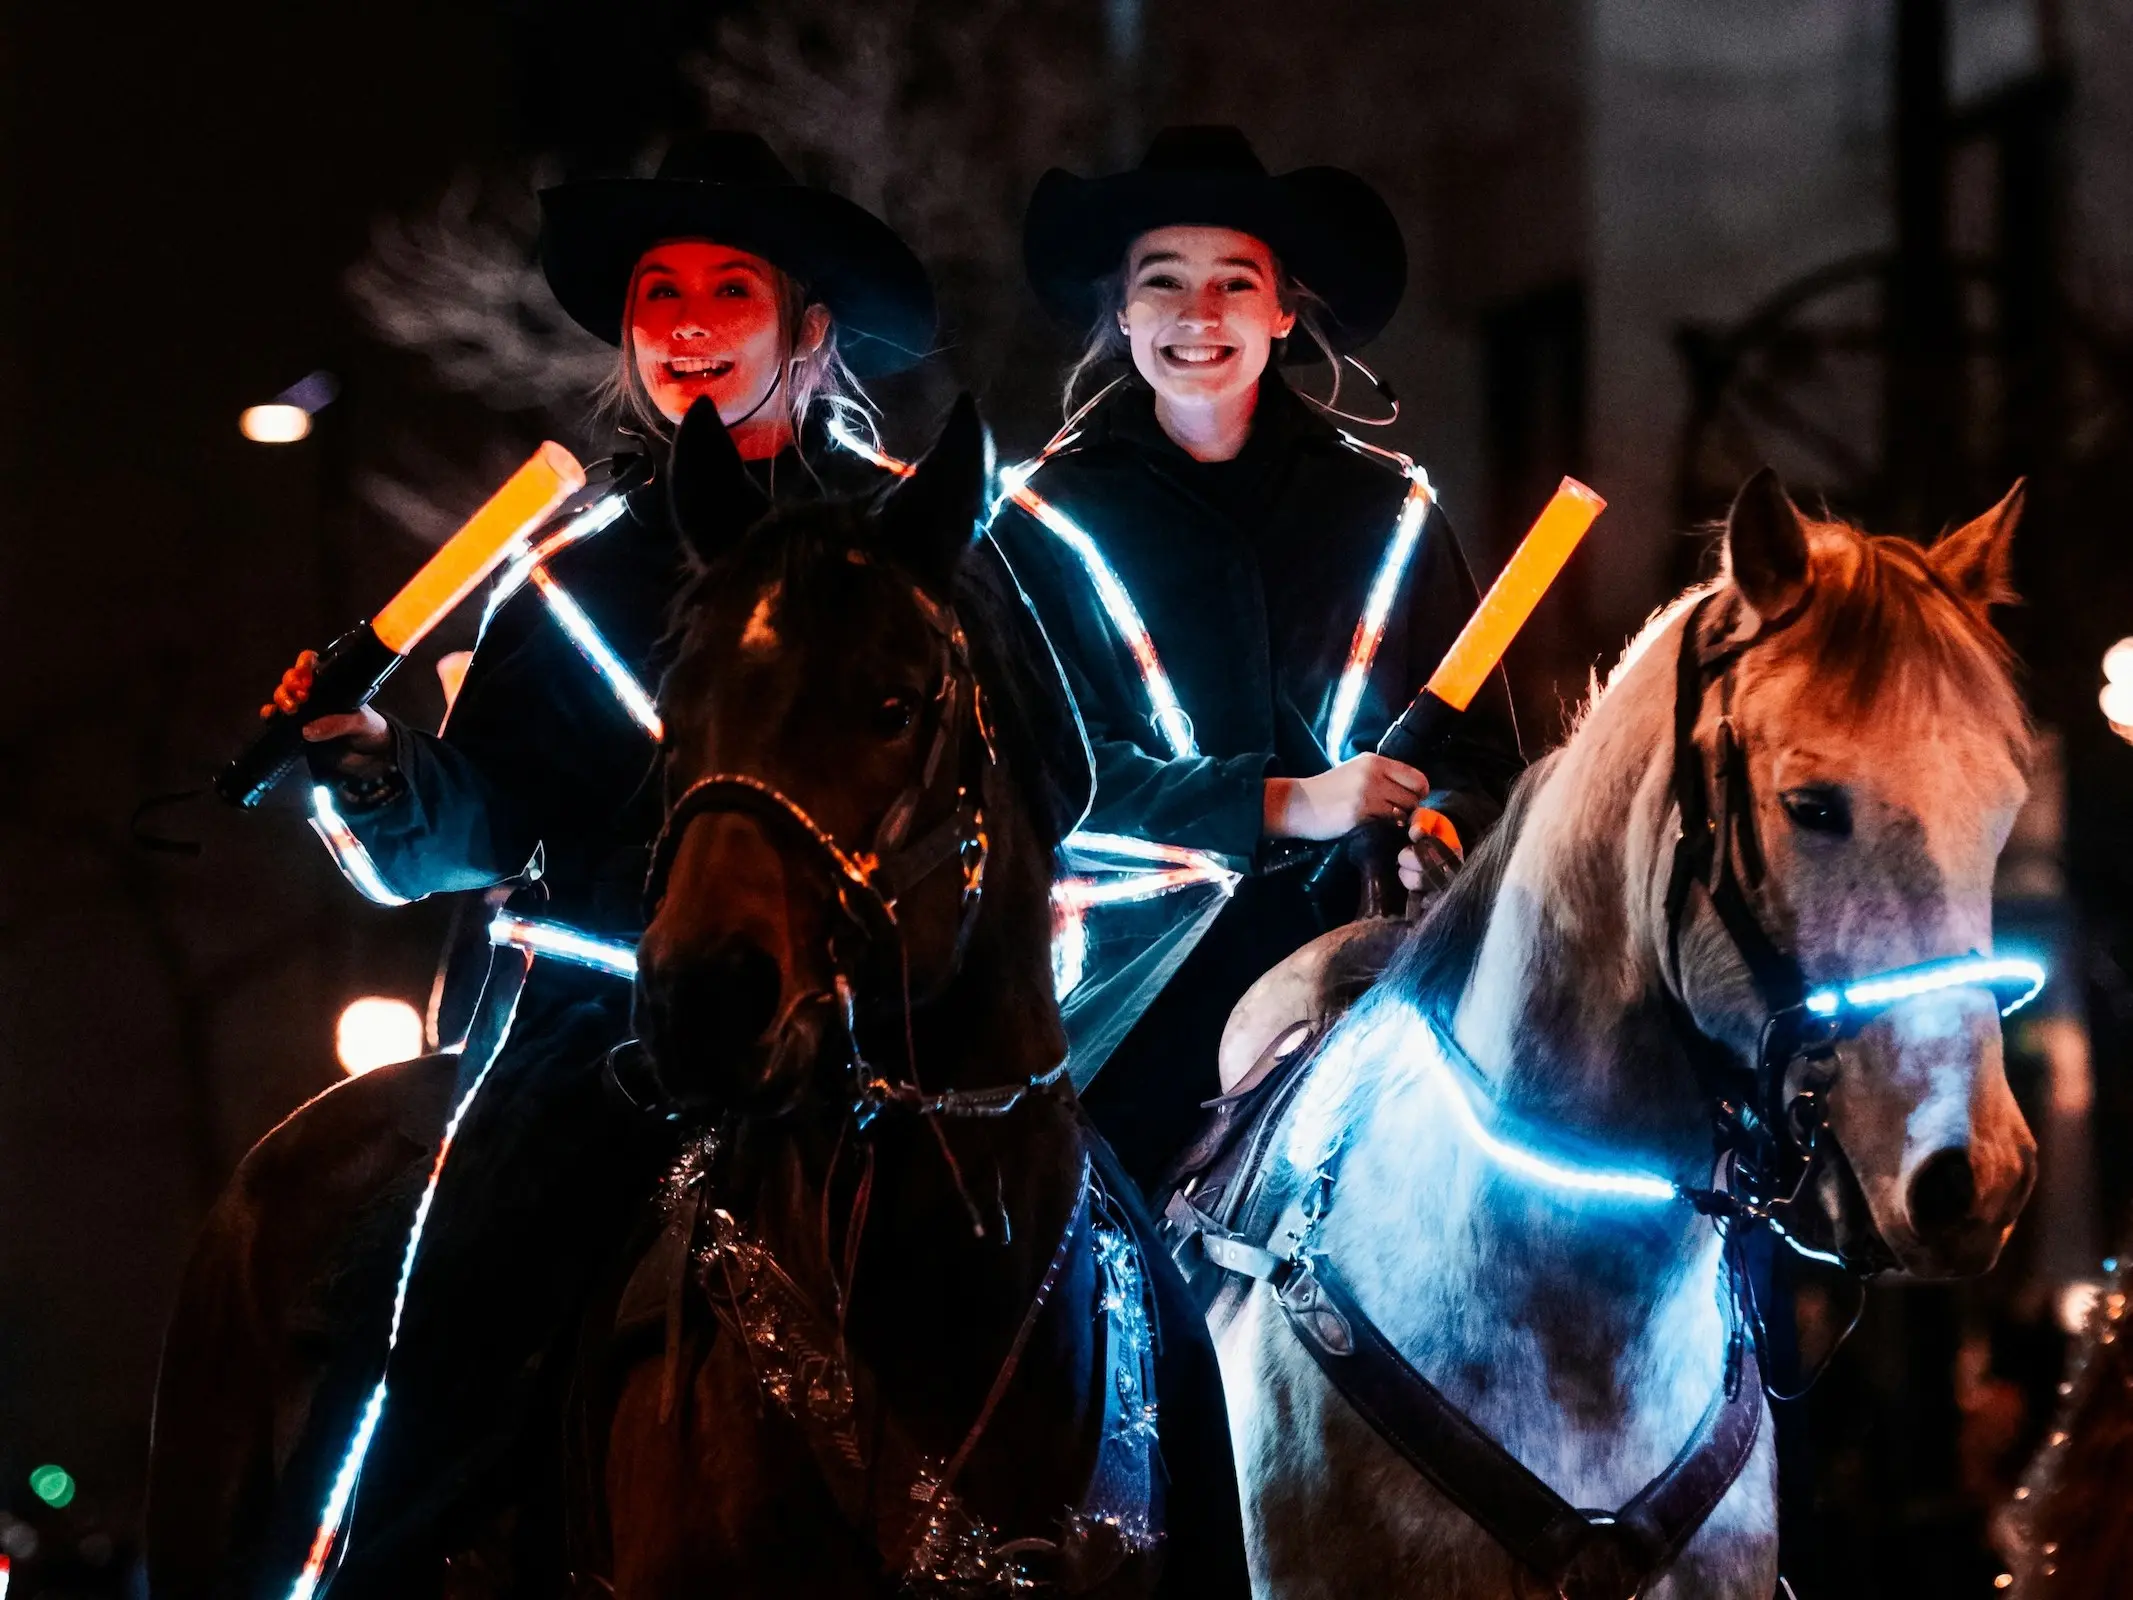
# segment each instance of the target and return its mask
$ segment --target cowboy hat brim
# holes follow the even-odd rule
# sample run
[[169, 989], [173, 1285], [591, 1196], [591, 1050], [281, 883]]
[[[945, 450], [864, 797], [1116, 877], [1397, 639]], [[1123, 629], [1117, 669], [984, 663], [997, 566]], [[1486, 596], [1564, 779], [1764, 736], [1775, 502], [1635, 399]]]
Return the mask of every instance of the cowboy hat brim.
[[1352, 173], [1333, 167], [1309, 167], [1278, 176], [1145, 168], [1091, 180], [1054, 168], [1040, 179], [1025, 216], [1025, 267], [1039, 300], [1056, 320], [1079, 333], [1088, 331], [1103, 308], [1103, 281], [1120, 271], [1130, 242], [1153, 228], [1214, 225], [1263, 239], [1289, 274], [1324, 302], [1332, 325], [1324, 329], [1337, 353], [1359, 348], [1384, 329], [1400, 303], [1406, 284], [1408, 254], [1397, 221], [1375, 189]]
[[872, 377], [907, 369], [933, 352], [938, 315], [929, 275], [915, 254], [888, 225], [848, 199], [805, 186], [712, 183], [680, 178], [607, 178], [572, 182], [542, 192], [541, 264], [556, 298], [573, 320], [608, 343], [620, 346], [625, 302], [637, 263], [647, 250], [664, 241], [698, 237], [760, 256], [803, 284], [835, 321], [839, 352], [857, 376]]

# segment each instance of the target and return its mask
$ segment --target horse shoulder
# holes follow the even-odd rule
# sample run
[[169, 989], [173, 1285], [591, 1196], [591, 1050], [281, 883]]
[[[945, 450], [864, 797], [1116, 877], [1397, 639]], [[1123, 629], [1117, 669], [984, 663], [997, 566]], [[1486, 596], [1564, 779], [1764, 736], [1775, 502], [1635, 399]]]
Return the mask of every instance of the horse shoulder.
[[375, 1288], [380, 1271], [348, 1273], [350, 1257], [367, 1235], [384, 1235], [406, 1207], [380, 1203], [412, 1194], [447, 1119], [456, 1077], [456, 1058], [435, 1055], [346, 1080], [297, 1109], [249, 1150], [207, 1215], [183, 1273], [162, 1351], [151, 1434], [146, 1545], [156, 1594], [211, 1594], [231, 1558], [270, 1510], [275, 1481], [308, 1416], [311, 1395], [326, 1366], [337, 1287]]

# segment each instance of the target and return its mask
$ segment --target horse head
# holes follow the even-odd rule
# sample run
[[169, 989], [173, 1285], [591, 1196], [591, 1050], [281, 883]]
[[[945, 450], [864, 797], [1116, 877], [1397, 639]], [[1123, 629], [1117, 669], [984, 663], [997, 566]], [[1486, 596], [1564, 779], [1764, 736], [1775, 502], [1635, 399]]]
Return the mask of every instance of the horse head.
[[710, 405], [694, 406], [678, 435], [670, 487], [675, 514], [700, 571], [677, 611], [678, 653], [662, 689], [667, 824], [653, 864], [656, 910], [642, 942], [636, 1002], [640, 1033], [669, 1095], [697, 1108], [785, 1109], [804, 1097], [835, 1029], [862, 1029], [865, 1016], [888, 1019], [871, 1047], [900, 1054], [911, 1006], [952, 983], [965, 964], [976, 911], [1013, 883], [1017, 902], [1035, 896], [1032, 963], [1042, 972], [1045, 852], [999, 759], [986, 639], [975, 624], [966, 636], [964, 578], [987, 491], [989, 440], [967, 396], [917, 469], [870, 503], [811, 503], [769, 511]]
[[[2009, 599], [2009, 546], [2023, 503], [2019, 484], [1994, 510], [1927, 547], [1801, 516], [1767, 468], [1745, 485], [1728, 516], [1723, 584], [1686, 624], [1721, 682], [1694, 707], [1695, 741], [1715, 773], [1717, 849], [1730, 852], [1755, 915], [1809, 986], [1841, 984], [1917, 963], [1990, 949], [1994, 866], [2025, 795], [2031, 738], [2004, 644], [1989, 622], [1988, 608]], [[1802, 1090], [1814, 1090], [1827, 1131], [1808, 1168], [1794, 1228], [1815, 1243], [1924, 1277], [1981, 1272], [1994, 1261], [2033, 1185], [2036, 1146], [2006, 1081], [1998, 1006], [1987, 989], [1971, 986], [1918, 994], [1872, 1018], [1834, 1050], [1777, 1063], [1784, 1080], [1769, 1102], [1794, 1107]], [[1704, 1035], [1755, 1061], [1771, 1000], [1710, 894], [1674, 908], [1672, 936], [1679, 997]]]

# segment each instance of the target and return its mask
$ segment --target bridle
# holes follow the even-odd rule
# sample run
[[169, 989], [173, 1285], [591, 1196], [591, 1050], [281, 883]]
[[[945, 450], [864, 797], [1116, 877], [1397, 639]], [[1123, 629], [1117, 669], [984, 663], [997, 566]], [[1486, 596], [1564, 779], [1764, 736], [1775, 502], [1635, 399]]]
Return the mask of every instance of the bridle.
[[[2024, 963], [1989, 961], [1974, 952], [1817, 989], [1792, 953], [1768, 931], [1751, 898], [1765, 881], [1766, 861], [1758, 838], [1746, 747], [1732, 719], [1733, 669], [1751, 646], [1791, 625], [1806, 603], [1706, 652], [1700, 644], [1704, 621], [1723, 594], [1713, 592], [1694, 604], [1682, 630], [1676, 666], [1672, 790], [1680, 818], [1665, 901], [1670, 1012], [1711, 1108], [1720, 1161], [1720, 1179], [1711, 1190], [1684, 1190], [1691, 1202], [1712, 1215], [1771, 1223], [1784, 1235], [1818, 1153], [1844, 1159], [1826, 1120], [1825, 1094], [1833, 1077], [1836, 1046], [1902, 998], [1960, 984], [1988, 989], [2004, 1013], [2029, 999], [2042, 979], [2008, 971]], [[1765, 1015], [1753, 1060], [1747, 1065], [1695, 1023], [1684, 998], [1680, 946], [1692, 899], [1699, 889], [1739, 958]], [[1870, 1226], [1866, 1247], [1837, 1250], [1837, 1260], [1848, 1271], [1863, 1277], [1896, 1264], [1888, 1246]], [[1712, 784], [1695, 732], [1713, 678], [1720, 702]], [[1786, 1089], [1793, 1065], [1811, 1064], [1797, 1089]]]
[[[1010, 1085], [929, 1094], [918, 1084], [908, 1058], [902, 1079], [887, 1079], [867, 1062], [859, 1046], [859, 997], [879, 991], [878, 975], [888, 969], [901, 1006], [908, 1042], [910, 1015], [940, 994], [960, 971], [981, 909], [990, 845], [984, 808], [989, 783], [998, 764], [997, 744], [964, 633], [952, 605], [937, 601], [912, 582], [908, 591], [936, 644], [933, 689], [925, 701], [917, 761], [909, 781], [886, 807], [864, 850], [849, 849], [792, 797], [762, 777], [724, 770], [696, 779], [670, 804], [653, 847], [645, 894], [648, 924], [663, 901], [682, 841], [691, 823], [710, 815], [742, 815], [758, 823], [778, 851], [811, 863], [833, 884], [839, 909], [856, 943], [831, 935], [829, 952], [834, 989], [797, 999], [835, 1007], [850, 1051], [852, 1110], [862, 1129], [883, 1109], [901, 1108], [926, 1116], [994, 1116], [1012, 1110], [1029, 1092], [1060, 1081], [1065, 1065]], [[956, 934], [947, 968], [923, 994], [912, 994], [900, 907], [907, 894], [952, 862], [961, 870], [961, 897]], [[950, 813], [922, 832], [915, 832], [922, 807], [950, 758], [958, 763], [956, 804]], [[858, 566], [878, 564], [856, 549], [845, 557]]]

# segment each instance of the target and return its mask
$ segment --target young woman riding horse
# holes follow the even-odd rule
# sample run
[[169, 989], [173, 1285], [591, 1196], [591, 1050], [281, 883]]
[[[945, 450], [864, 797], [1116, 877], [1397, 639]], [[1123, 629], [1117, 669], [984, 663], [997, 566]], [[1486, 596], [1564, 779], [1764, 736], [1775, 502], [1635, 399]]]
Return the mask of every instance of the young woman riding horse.
[[[1045, 453], [1027, 484], [1083, 532], [1101, 572], [1052, 527], [1012, 507], [994, 525], [1066, 662], [1098, 756], [1098, 790], [1089, 828], [1220, 853], [1252, 868], [1232, 902], [1108, 1063], [1088, 1099], [1090, 1110], [1143, 1182], [1166, 1166], [1217, 1089], [1216, 1047], [1231, 1006], [1255, 978], [1322, 928], [1304, 889], [1307, 841], [1335, 840], [1368, 820], [1408, 824], [1437, 884], [1493, 822], [1520, 761], [1501, 679], [1486, 690], [1430, 774], [1366, 752], [1456, 636], [1477, 598], [1465, 563], [1419, 469], [1340, 431], [1288, 387], [1272, 358], [1329, 359], [1338, 395], [1339, 354], [1362, 346], [1388, 323], [1403, 292], [1407, 258], [1396, 221], [1364, 181], [1332, 167], [1271, 176], [1235, 128], [1175, 128], [1158, 135], [1138, 170], [1095, 180], [1048, 172], [1029, 205], [1024, 248], [1032, 283], [1048, 310], [1091, 341], [1067, 388], [1070, 412], [1083, 376], [1120, 374]], [[1108, 580], [1130, 596], [1125, 614], [1103, 594]], [[1365, 647], [1370, 612], [1384, 631]]]
[[1278, 1092], [1232, 1194], [1189, 1191], [1171, 1204], [1194, 1257], [1231, 1274], [1215, 1309], [1260, 1593], [1290, 1597], [1389, 1594], [1459, 1600], [1559, 1594], [1578, 1600], [1769, 1600], [1778, 1579], [1774, 1449], [1760, 1388], [1758, 1311], [1736, 1247], [1753, 1227], [1864, 1274], [1964, 1275], [1990, 1267], [2031, 1188], [2036, 1150], [2004, 1075], [1999, 1016], [2043, 981], [2035, 963], [1990, 952], [1994, 864], [2024, 796], [2031, 733], [1988, 609], [2003, 599], [2019, 496], [1931, 547], [1801, 518], [1766, 470], [1742, 490], [1726, 529], [1726, 574], [1655, 616], [1557, 752], [1527, 774], [1502, 824], [1385, 973]]
[[[235, 1561], [301, 1559], [393, 1319], [401, 1249], [440, 1133], [479, 1057], [493, 1058], [492, 1076], [430, 1210], [422, 1265], [406, 1288], [410, 1352], [395, 1383], [410, 1400], [385, 1418], [376, 1445], [389, 1457], [410, 1417], [454, 1417], [470, 1483], [505, 1462], [527, 1368], [637, 1200], [636, 1173], [663, 1145], [616, 1119], [601, 1082], [603, 1057], [629, 1033], [629, 984], [603, 973], [541, 960], [515, 995], [492, 983], [483, 1048], [395, 1067], [336, 1088], [261, 1142], [218, 1207], [189, 1272], [165, 1356], [152, 1461], [149, 1550], [159, 1589], [200, 1593]], [[689, 573], [664, 482], [648, 481], [643, 460], [615, 464], [622, 514], [599, 535], [561, 549], [489, 618], [444, 734], [432, 736], [370, 710], [309, 725], [319, 781], [332, 786], [362, 867], [396, 899], [519, 880], [542, 919], [605, 938], [634, 935], [650, 841], [659, 826], [654, 733], [613, 680], [655, 685], [667, 659], [667, 616]], [[578, 181], [543, 194], [542, 263], [560, 303], [587, 329], [621, 348], [608, 396], [659, 459], [689, 404], [708, 398], [729, 422], [755, 491], [783, 499], [820, 497], [825, 478], [872, 488], [882, 475], [826, 449], [817, 424], [828, 401], [863, 402], [856, 378], [909, 366], [930, 349], [936, 316], [926, 271], [893, 231], [854, 204], [797, 183], [758, 137], [720, 132], [677, 142], [654, 179]], [[613, 654], [612, 671], [596, 672], [547, 603], [560, 590]], [[231, 1424], [255, 1413], [262, 1382], [287, 1398], [319, 1385], [268, 1440]], [[288, 1284], [242, 1280], [255, 1256], [318, 1269]], [[292, 1324], [315, 1323], [322, 1338], [242, 1355], [252, 1334], [279, 1339]], [[275, 696], [289, 710], [309, 691], [309, 662], [298, 662]], [[248, 1503], [203, 1500], [242, 1482]]]

